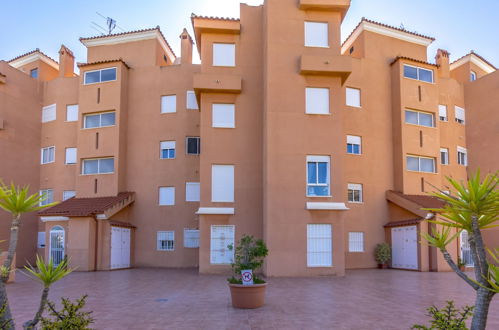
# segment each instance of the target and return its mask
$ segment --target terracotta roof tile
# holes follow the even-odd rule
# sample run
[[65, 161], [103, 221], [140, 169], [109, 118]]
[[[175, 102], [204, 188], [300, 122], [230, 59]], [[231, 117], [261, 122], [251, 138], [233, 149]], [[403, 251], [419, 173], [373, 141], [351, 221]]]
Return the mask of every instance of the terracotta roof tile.
[[442, 208], [445, 206], [445, 202], [433, 196], [425, 195], [410, 195], [395, 191], [391, 191], [394, 193], [398, 195], [403, 198], [415, 203], [423, 208]]
[[129, 223], [125, 222], [118, 221], [114, 220], [109, 220], [109, 224], [112, 226], [115, 226], [129, 228], [135, 228], [137, 227]]
[[414, 218], [416, 219], [411, 219], [398, 221], [390, 222], [384, 225], [385, 228], [396, 227], [401, 226], [405, 226], [418, 224], [425, 219], [421, 218]]
[[120, 62], [124, 64], [129, 70], [130, 68], [130, 66], [120, 58], [121, 59], [115, 59], [98, 61], [94, 62], [82, 63], [81, 62], [77, 63], [78, 68], [79, 67], [83, 67], [93, 65], [111, 63], [116, 62]]
[[363, 16], [361, 20], [358, 24], [352, 31], [343, 44], [345, 44], [350, 38], [360, 25], [364, 22], [375, 24], [382, 27], [388, 28], [399, 31], [411, 34], [417, 36], [422, 37], [433, 41], [436, 39], [432, 37], [431, 37], [411, 31], [407, 30], [404, 28], [399, 28], [382, 23], [376, 21], [370, 20], [364, 17]]
[[21, 58], [35, 53], [39, 53], [52, 61], [58, 64], [58, 61], [55, 60], [41, 51], [39, 50], [41, 49], [37, 48], [36, 49], [18, 56], [8, 61], [8, 63], [12, 62]]
[[389, 64], [391, 65], [395, 64], [398, 60], [406, 60], [423, 64], [430, 65], [432, 66], [439, 67], [437, 64], [431, 63], [424, 61], [408, 57], [402, 56], [398, 56]]
[[483, 61], [489, 65], [496, 70], [498, 69], [492, 64], [484, 58], [472, 50], [469, 53], [462, 56], [456, 60], [451, 63], [451, 65], [457, 62], [465, 57], [470, 55], [474, 55], [476, 56]]
[[92, 216], [103, 213], [105, 211], [110, 208], [134, 195], [134, 192], [122, 192], [115, 196], [104, 197], [84, 198], [79, 198], [73, 197], [45, 210], [38, 212], [38, 216], [65, 216], [69, 217], [73, 216], [78, 217]]
[[159, 32], [162, 38], [165, 42], [169, 49], [176, 58], [176, 55], [163, 34], [159, 26], [153, 27], [155, 28], [142, 29], [117, 33], [107, 35], [103, 35], [90, 37], [81, 37], [79, 38], [80, 42], [87, 40], [90, 40], [103, 38], [112, 37], [124, 35], [133, 34], [151, 31], [156, 30]]
[[240, 19], [238, 18], [223, 17], [213, 16], [207, 16], [197, 15], [193, 13], [191, 15], [191, 20], [194, 19], [204, 19], [215, 20], [234, 21], [240, 21]]

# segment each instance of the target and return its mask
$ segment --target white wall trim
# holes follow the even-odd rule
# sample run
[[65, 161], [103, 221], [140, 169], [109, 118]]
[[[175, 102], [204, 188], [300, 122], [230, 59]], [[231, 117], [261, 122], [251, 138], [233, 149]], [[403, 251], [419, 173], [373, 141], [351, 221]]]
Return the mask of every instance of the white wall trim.
[[227, 214], [231, 215], [235, 214], [235, 212], [234, 208], [211, 207], [210, 207], [200, 207], [196, 213], [197, 214]]
[[433, 41], [432, 39], [425, 37], [415, 35], [408, 32], [401, 31], [395, 30], [391, 28], [382, 26], [370, 22], [362, 21], [359, 25], [345, 42], [341, 49], [341, 54], [343, 54], [350, 48], [353, 43], [361, 33], [363, 30], [368, 31], [390, 37], [413, 43], [421, 45], [426, 46], [430, 45]]
[[53, 60], [49, 58], [38, 52], [36, 52], [31, 54], [20, 58], [10, 62], [9, 63], [12, 67], [17, 68], [33, 62], [37, 60], [40, 60], [44, 62], [52, 67], [57, 70], [59, 70], [59, 65]]
[[69, 221], [70, 219], [69, 217], [61, 216], [41, 216], [40, 219], [42, 222], [59, 221]]
[[346, 207], [345, 203], [329, 202], [307, 202], [306, 205], [306, 209], [309, 210], [348, 210], [350, 209]]
[[464, 64], [470, 61], [473, 65], [474, 64], [487, 73], [491, 73], [495, 71], [496, 71], [492, 66], [485, 62], [477, 56], [474, 54], [468, 54], [468, 55], [451, 64], [450, 67], [451, 71]]
[[100, 220], [104, 220], [108, 219], [106, 215], [104, 214], [98, 214], [97, 216], [96, 214], [96, 219]]
[[140, 32], [131, 33], [123, 35], [120, 35], [101, 37], [93, 39], [81, 39], [82, 44], [88, 48], [89, 47], [118, 44], [139, 41], [153, 39], [157, 39], [167, 54], [173, 64], [175, 60], [175, 56], [171, 50], [168, 46], [158, 29], [153, 30]]

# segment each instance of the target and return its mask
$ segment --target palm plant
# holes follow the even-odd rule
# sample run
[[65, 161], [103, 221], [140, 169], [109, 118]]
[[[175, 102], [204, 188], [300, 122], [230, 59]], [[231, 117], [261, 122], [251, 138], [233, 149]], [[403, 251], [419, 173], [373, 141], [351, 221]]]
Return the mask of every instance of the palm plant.
[[40, 320], [43, 312], [47, 303], [50, 286], [59, 280], [71, 273], [73, 270], [68, 267], [68, 261], [65, 257], [56, 267], [51, 258], [47, 264], [37, 255], [36, 264], [36, 268], [30, 265], [25, 267], [25, 268], [33, 278], [39, 281], [43, 285], [43, 289], [38, 310], [32, 320], [28, 321], [24, 324], [24, 329], [34, 329]]
[[[488, 261], [481, 230], [499, 226], [495, 224], [499, 219], [499, 180], [498, 173], [487, 175], [482, 181], [478, 170], [466, 183], [461, 183], [451, 178], [446, 178], [456, 191], [456, 197], [444, 192], [431, 193], [436, 197], [446, 202], [444, 208], [427, 210], [440, 214], [440, 219], [430, 221], [438, 226], [431, 234], [422, 234], [422, 236], [430, 245], [438, 248], [453, 271], [476, 291], [476, 302], [471, 326], [471, 330], [483, 330], [486, 326], [489, 307], [493, 297], [499, 290], [499, 268]], [[471, 279], [465, 272], [461, 271], [447, 250], [447, 246], [456, 239], [464, 229], [470, 234], [468, 240], [470, 245], [472, 259], [474, 263], [475, 279]], [[492, 253], [498, 262], [499, 254]]]
[[56, 204], [52, 203], [41, 206], [40, 203], [46, 200], [46, 197], [36, 193], [29, 196], [29, 186], [17, 187], [13, 184], [6, 186], [0, 180], [0, 208], [11, 214], [12, 218], [10, 233], [10, 237], [7, 256], [1, 268], [0, 275], [0, 306], [5, 306], [5, 312], [0, 315], [0, 325], [8, 321], [10, 328], [14, 326], [11, 318], [11, 314], [6, 291], [5, 286], [10, 274], [12, 263], [17, 247], [22, 214], [37, 211]]

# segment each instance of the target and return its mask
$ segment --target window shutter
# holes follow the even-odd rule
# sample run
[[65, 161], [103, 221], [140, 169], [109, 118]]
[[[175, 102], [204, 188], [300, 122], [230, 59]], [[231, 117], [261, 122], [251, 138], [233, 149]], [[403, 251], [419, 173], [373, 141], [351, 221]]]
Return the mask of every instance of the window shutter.
[[162, 141], [161, 143], [160, 141], [160, 146], [161, 150], [168, 149], [175, 149], [176, 143], [175, 141]]
[[330, 114], [329, 99], [329, 88], [306, 88], [306, 114]]
[[186, 98], [186, 107], [187, 109], [198, 110], [199, 108], [197, 102], [196, 96], [194, 91], [187, 91]]
[[45, 244], [46, 240], [45, 232], [38, 232], [37, 241], [37, 248], [44, 248], [46, 243]]
[[212, 202], [234, 202], [234, 165], [212, 165]]
[[79, 107], [76, 103], [76, 105], [67, 105], [66, 110], [66, 121], [70, 122], [73, 121], [78, 121], [78, 117]]
[[439, 105], [438, 108], [439, 106], [439, 117], [442, 117], [447, 118], [447, 106], [443, 105]]
[[199, 230], [195, 229], [184, 229], [184, 247], [187, 248], [199, 248], [199, 236], [200, 238]]
[[200, 200], [200, 183], [198, 182], [186, 182], [186, 201], [191, 202], [199, 202]]
[[64, 191], [63, 194], [63, 201], [76, 196], [76, 192], [74, 191]]
[[319, 22], [305, 22], [305, 47], [328, 47], [329, 44], [328, 39], [328, 24]]
[[231, 44], [213, 43], [213, 66], [235, 66], [235, 44]]
[[307, 224], [307, 267], [332, 267], [332, 225], [328, 224]]
[[159, 190], [159, 205], [174, 205], [175, 203], [175, 188], [173, 187], [160, 187]]
[[356, 144], [361, 145], [361, 137], [359, 136], [355, 136], [347, 135], [347, 143], [350, 144]]
[[161, 96], [161, 113], [175, 113], [176, 111], [176, 95], [169, 95], [165, 96]]
[[56, 104], [51, 104], [53, 105], [49, 105], [42, 108], [42, 123], [48, 122], [51, 121], [56, 120]]
[[357, 190], [361, 191], [362, 189], [362, 184], [348, 184], [348, 189], [353, 190]]
[[76, 164], [77, 162], [77, 148], [66, 148], [66, 158], [65, 163], [68, 164]]
[[455, 118], [463, 121], [464, 123], [465, 119], [465, 109], [461, 108], [462, 107], [455, 106]]
[[235, 128], [235, 104], [212, 104], [212, 127], [225, 128]]
[[360, 89], [350, 88], [346, 88], [346, 104], [347, 106], [356, 107], [361, 107], [361, 93]]
[[229, 245], [234, 244], [235, 226], [233, 225], [212, 225], [211, 228], [210, 251], [210, 264], [229, 264], [233, 262], [233, 258], [234, 252], [228, 249]]

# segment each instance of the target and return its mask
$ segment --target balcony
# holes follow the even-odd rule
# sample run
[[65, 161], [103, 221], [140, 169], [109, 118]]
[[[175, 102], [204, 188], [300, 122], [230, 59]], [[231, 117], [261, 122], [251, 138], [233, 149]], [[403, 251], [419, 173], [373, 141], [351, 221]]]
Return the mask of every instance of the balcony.
[[316, 75], [337, 76], [341, 77], [342, 83], [343, 84], [351, 73], [352, 71], [352, 63], [353, 59], [351, 57], [338, 55], [328, 56], [302, 55], [300, 59], [300, 73], [304, 75]]
[[242, 80], [241, 76], [235, 75], [211, 74], [202, 73], [198, 73], [194, 75], [193, 84], [196, 92], [205, 92], [228, 93], [241, 93], [242, 85]]

